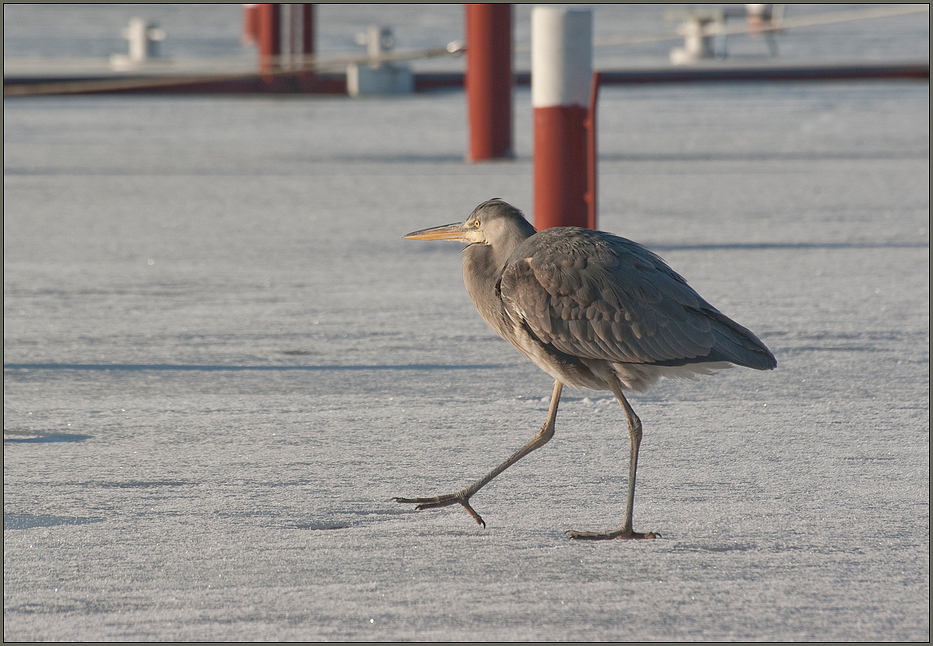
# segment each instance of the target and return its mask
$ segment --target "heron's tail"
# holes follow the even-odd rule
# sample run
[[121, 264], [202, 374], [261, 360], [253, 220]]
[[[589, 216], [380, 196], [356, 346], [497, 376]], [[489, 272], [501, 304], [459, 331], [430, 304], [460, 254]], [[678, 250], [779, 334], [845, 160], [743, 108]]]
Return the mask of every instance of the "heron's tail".
[[716, 343], [711, 354], [715, 355], [716, 360], [723, 360], [742, 366], [760, 370], [770, 370], [775, 368], [777, 364], [775, 357], [754, 333], [717, 311], [712, 310], [706, 312], [715, 322], [712, 330], [716, 339]]

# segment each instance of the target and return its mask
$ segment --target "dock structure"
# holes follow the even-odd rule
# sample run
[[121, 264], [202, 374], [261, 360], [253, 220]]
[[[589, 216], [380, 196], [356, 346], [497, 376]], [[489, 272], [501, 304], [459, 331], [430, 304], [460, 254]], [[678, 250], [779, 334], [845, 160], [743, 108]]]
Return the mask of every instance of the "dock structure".
[[[300, 72], [276, 72], [271, 74], [282, 79], [282, 83], [270, 84], [264, 81], [266, 75], [256, 72], [227, 75], [165, 75], [152, 73], [127, 75], [100, 74], [94, 75], [75, 74], [46, 76], [24, 74], [4, 76], [4, 97], [79, 94], [317, 94], [347, 95], [346, 72], [317, 73], [312, 87], [302, 87], [298, 80]], [[632, 85], [682, 83], [847, 81], [858, 80], [912, 80], [930, 82], [929, 60], [898, 63], [729, 65], [616, 69], [600, 71], [603, 85]], [[413, 72], [413, 86], [415, 93], [464, 88], [465, 76], [463, 72]], [[531, 86], [531, 74], [528, 70], [513, 73], [514, 86]]]
[[[466, 71], [413, 71], [405, 87], [418, 92], [467, 88], [471, 98], [471, 121], [482, 122], [482, 113], [492, 110], [501, 125], [505, 108], [493, 102], [504, 104], [508, 92], [499, 87], [531, 86], [531, 71], [504, 64], [506, 50], [520, 56], [531, 52], [531, 44], [511, 43], [512, 5], [466, 5], [464, 24], [468, 39], [433, 48], [402, 51], [369, 48], [367, 55], [322, 56], [318, 50], [320, 24], [314, 4], [244, 4], [241, 43], [256, 46], [256, 58], [164, 59], [154, 55], [167, 33], [135, 17], [124, 31], [130, 43], [130, 54], [98, 59], [20, 59], [4, 56], [4, 97], [77, 94], [353, 94], [352, 70], [366, 64], [372, 68], [441, 57], [467, 56]], [[869, 20], [929, 12], [929, 5], [899, 5], [832, 12], [788, 18], [781, 12], [769, 14], [767, 20], [749, 13], [744, 25], [726, 26], [724, 19], [707, 21], [699, 32], [695, 29], [689, 33], [705, 42], [744, 34], [768, 37], [770, 57], [754, 60], [725, 58], [725, 48], [712, 48], [709, 56], [694, 56], [675, 64], [593, 65], [599, 70], [601, 85], [630, 85], [667, 83], [778, 82], [861, 80], [929, 80], [929, 60], [864, 61], [852, 60], [801, 62], [778, 59], [773, 37], [783, 32], [850, 21]], [[670, 33], [625, 35], [593, 38], [594, 49], [689, 40], [682, 29]], [[511, 144], [507, 133], [474, 127], [488, 142], [475, 141], [476, 150], [469, 153], [471, 159], [507, 157]], [[743, 12], [768, 5], [748, 5]]]

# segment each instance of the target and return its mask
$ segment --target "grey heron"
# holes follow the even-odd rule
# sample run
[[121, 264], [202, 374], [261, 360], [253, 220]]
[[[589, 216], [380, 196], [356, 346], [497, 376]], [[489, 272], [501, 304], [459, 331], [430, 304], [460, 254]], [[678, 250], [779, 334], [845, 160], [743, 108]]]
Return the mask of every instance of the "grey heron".
[[773, 354], [752, 332], [731, 320], [707, 302], [657, 255], [633, 241], [603, 232], [573, 227], [556, 227], [537, 232], [518, 209], [497, 198], [478, 205], [465, 222], [420, 230], [404, 236], [416, 240], [450, 240], [468, 243], [463, 252], [463, 277], [470, 299], [488, 325], [555, 380], [547, 420], [530, 441], [492, 471], [458, 493], [422, 498], [395, 498], [396, 502], [416, 504], [419, 510], [459, 504], [482, 526], [485, 520], [471, 507], [469, 499], [501, 472], [551, 439], [563, 385], [613, 392], [626, 414], [630, 439], [630, 455], [627, 500], [622, 527], [612, 532], [569, 532], [573, 539], [656, 538], [658, 534], [634, 532], [632, 520], [637, 462], [643, 427], [623, 392], [643, 392], [661, 377], [690, 377], [735, 365], [770, 371], [777, 365]]

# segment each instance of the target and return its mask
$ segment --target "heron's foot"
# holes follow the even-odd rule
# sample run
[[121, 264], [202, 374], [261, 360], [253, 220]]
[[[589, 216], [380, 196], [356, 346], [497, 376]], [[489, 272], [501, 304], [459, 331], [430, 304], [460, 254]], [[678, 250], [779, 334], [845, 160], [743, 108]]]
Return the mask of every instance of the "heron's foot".
[[580, 540], [600, 540], [623, 539], [654, 539], [661, 538], [660, 534], [651, 532], [645, 533], [640, 533], [629, 530], [624, 530], [620, 529], [612, 532], [585, 532], [569, 531], [568, 534], [571, 539]]
[[397, 497], [393, 499], [398, 503], [417, 504], [416, 510], [420, 510], [444, 507], [460, 503], [476, 522], [485, 528], [485, 522], [482, 518], [469, 504], [469, 497], [462, 491], [455, 494], [449, 494], [440, 496], [424, 498], [416, 498], [412, 499]]

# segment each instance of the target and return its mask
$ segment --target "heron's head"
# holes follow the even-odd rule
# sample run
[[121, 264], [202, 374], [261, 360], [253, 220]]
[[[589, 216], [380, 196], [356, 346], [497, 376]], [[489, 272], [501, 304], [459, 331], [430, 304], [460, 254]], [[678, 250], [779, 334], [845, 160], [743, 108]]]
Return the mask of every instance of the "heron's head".
[[474, 244], [483, 244], [495, 247], [511, 246], [513, 248], [535, 233], [534, 227], [527, 221], [519, 210], [498, 198], [494, 198], [478, 205], [463, 223], [457, 223], [416, 231], [403, 236], [408, 239], [425, 240], [451, 240]]

